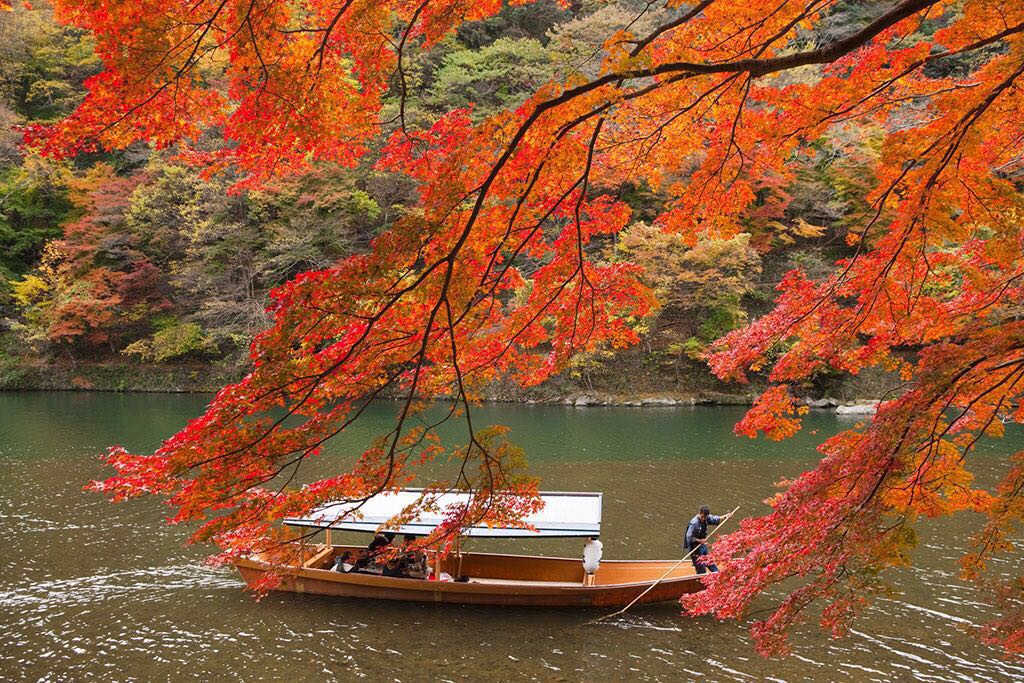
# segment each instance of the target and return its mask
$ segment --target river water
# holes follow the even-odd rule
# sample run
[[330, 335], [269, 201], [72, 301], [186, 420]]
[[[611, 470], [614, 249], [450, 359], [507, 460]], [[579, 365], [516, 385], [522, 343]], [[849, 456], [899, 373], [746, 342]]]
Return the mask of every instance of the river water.
[[[206, 396], [55, 393], [0, 393], [0, 516], [5, 540], [0, 558], [0, 680], [325, 680], [364, 677], [371, 680], [556, 680], [997, 681], [1024, 680], [1024, 666], [979, 643], [970, 633], [992, 613], [977, 590], [957, 579], [955, 561], [979, 519], [968, 516], [923, 525], [914, 569], [893, 574], [894, 597], [877, 601], [849, 638], [835, 641], [813, 629], [798, 634], [794, 655], [777, 661], [755, 655], [744, 623], [688, 619], [673, 603], [635, 608], [623, 617], [595, 625], [586, 623], [600, 614], [572, 611], [423, 605], [334, 599], [281, 594], [254, 601], [231, 570], [207, 568], [202, 561], [209, 549], [182, 546], [188, 530], [161, 523], [169, 510], [155, 498], [116, 505], [80, 489], [87, 480], [107, 475], [97, 454], [115, 442], [133, 449], [152, 449], [202, 410]], [[775, 482], [812, 466], [817, 442], [853, 422], [827, 413], [811, 414], [799, 436], [781, 444], [735, 438], [730, 429], [742, 410], [726, 408], [580, 408], [499, 405], [480, 408], [479, 422], [507, 424], [549, 490], [602, 490], [605, 494], [603, 537], [606, 558], [675, 558], [684, 525], [702, 502], [721, 512], [741, 503], [741, 514], [761, 513]], [[330, 470], [363, 446], [390, 421], [394, 404], [376, 404], [365, 423], [336, 441], [314, 469]], [[578, 556], [579, 541], [477, 541], [473, 549]], [[985, 444], [975, 466], [981, 481], [995, 481], [1009, 448], [1024, 448], [1024, 433], [1017, 431], [1001, 441]], [[994, 565], [999, 575], [1017, 572], [1016, 557]]]

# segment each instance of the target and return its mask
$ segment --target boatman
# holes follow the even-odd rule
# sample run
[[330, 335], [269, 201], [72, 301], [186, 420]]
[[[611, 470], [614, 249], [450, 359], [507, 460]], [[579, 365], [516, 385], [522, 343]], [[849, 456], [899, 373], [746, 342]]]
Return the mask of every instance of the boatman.
[[709, 570], [716, 573], [718, 569], [715, 564], [708, 562], [709, 550], [706, 543], [708, 525], [717, 525], [729, 518], [729, 515], [721, 516], [711, 515], [709, 506], [703, 505], [696, 516], [690, 521], [686, 531], [684, 543], [685, 548], [689, 553], [697, 574], [702, 574]]

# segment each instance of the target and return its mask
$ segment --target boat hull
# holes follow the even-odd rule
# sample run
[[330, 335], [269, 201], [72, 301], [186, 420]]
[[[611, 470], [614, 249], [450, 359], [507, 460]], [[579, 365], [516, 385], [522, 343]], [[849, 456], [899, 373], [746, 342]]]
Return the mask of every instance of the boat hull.
[[[564, 558], [542, 558], [505, 555], [471, 554], [464, 557], [469, 582], [432, 581], [357, 573], [342, 573], [318, 566], [278, 568], [283, 578], [274, 590], [288, 592], [354, 598], [394, 600], [428, 603], [555, 607], [614, 607], [628, 604], [639, 597], [638, 604], [676, 600], [682, 595], [703, 590], [703, 583], [688, 563], [675, 568], [664, 580], [657, 580], [676, 563], [671, 561], [614, 561], [601, 564], [595, 585], [585, 585], [579, 560]], [[254, 587], [275, 567], [255, 559], [240, 559], [235, 564], [247, 584]], [[317, 565], [325, 565], [333, 553], [322, 553]]]

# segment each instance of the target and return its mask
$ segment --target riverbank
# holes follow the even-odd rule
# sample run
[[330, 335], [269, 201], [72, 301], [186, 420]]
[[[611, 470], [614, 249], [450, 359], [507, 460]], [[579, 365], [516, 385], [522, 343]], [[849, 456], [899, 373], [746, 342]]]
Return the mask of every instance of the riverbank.
[[0, 391], [88, 391], [111, 392], [212, 393], [244, 376], [244, 369], [235, 361], [148, 364], [144, 365], [120, 360], [89, 361], [18, 359], [9, 357], [0, 363]]
[[[494, 385], [484, 399], [489, 402], [534, 405], [562, 405], [582, 408], [607, 406], [628, 407], [719, 406], [749, 406], [765, 387], [758, 381], [745, 385], [717, 381], [703, 366], [695, 363], [667, 372], [626, 357], [606, 364], [589, 376], [581, 377], [567, 373], [537, 387], [526, 389], [504, 384]], [[0, 391], [78, 391], [166, 393], [213, 393], [244, 376], [245, 370], [240, 358], [143, 365], [119, 359], [95, 361], [53, 359], [41, 360], [8, 357], [0, 366]], [[887, 385], [886, 378], [865, 376], [811, 387], [803, 401], [811, 408], [833, 411], [839, 414], [864, 415], [873, 413], [879, 397]]]

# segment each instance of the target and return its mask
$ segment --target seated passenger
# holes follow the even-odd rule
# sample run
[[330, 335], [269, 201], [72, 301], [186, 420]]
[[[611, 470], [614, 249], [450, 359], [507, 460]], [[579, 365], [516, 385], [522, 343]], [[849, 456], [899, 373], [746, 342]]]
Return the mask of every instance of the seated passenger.
[[371, 564], [371, 559], [367, 550], [359, 550], [354, 558], [354, 571], [359, 572], [369, 569]]
[[367, 551], [372, 554], [377, 554], [382, 549], [391, 544], [391, 541], [384, 533], [376, 533], [367, 547]]
[[335, 571], [346, 573], [353, 571], [356, 567], [356, 560], [351, 552], [346, 552], [337, 558], [332, 568]]
[[404, 578], [410, 578], [403, 569], [402, 563], [399, 557], [392, 557], [385, 563], [382, 571], [382, 575], [387, 577]]
[[410, 577], [415, 578], [426, 578], [429, 573], [426, 553], [422, 549], [414, 548], [416, 536], [411, 534], [406, 534], [403, 539], [402, 548], [401, 563], [403, 572]]
[[376, 533], [366, 549], [367, 559], [366, 567], [368, 567], [380, 565], [389, 548], [394, 537], [394, 534]]

